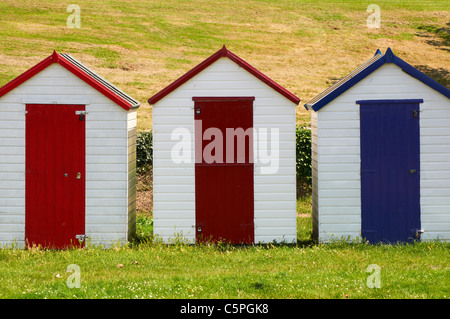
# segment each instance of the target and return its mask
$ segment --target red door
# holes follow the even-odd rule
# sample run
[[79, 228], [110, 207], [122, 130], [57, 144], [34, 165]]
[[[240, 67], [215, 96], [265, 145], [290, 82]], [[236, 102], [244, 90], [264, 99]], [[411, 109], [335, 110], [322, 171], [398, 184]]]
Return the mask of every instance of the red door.
[[85, 227], [85, 122], [84, 116], [75, 113], [86, 109], [84, 105], [58, 105], [26, 105], [26, 112], [26, 195], [25, 239], [27, 246], [38, 245], [48, 248], [64, 248], [81, 245], [75, 235], [84, 235]]
[[205, 241], [214, 242], [221, 241], [234, 244], [254, 242], [254, 200], [253, 167], [253, 97], [194, 97], [196, 155], [195, 174], [196, 230], [197, 241], [201, 242]]

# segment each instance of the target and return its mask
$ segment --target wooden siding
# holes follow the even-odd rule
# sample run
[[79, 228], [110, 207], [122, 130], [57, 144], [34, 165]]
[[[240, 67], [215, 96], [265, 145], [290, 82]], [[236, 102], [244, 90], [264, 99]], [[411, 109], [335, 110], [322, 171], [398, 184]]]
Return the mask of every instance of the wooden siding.
[[127, 132], [127, 112], [58, 64], [53, 64], [48, 67], [0, 99], [0, 240], [1, 245], [16, 244], [23, 247], [24, 241], [25, 215], [25, 192], [24, 188], [25, 174], [25, 103], [70, 104], [86, 104], [86, 168], [86, 233], [93, 244], [108, 244], [127, 241], [127, 223], [125, 222], [128, 210], [127, 177], [128, 171], [127, 148], [128, 139]]
[[313, 227], [312, 232], [312, 236], [314, 240], [318, 240], [318, 236], [319, 227], [318, 229], [319, 221], [318, 191], [319, 188], [318, 183], [318, 125], [318, 121], [319, 113], [311, 112], [311, 148], [312, 172], [312, 221]]
[[223, 57], [159, 101], [153, 106], [154, 160], [153, 166], [154, 190], [154, 233], [164, 241], [169, 242], [176, 238], [195, 243], [195, 180], [194, 157], [194, 139], [191, 135], [191, 144], [190, 163], [175, 164], [171, 159], [171, 148], [179, 141], [170, 139], [173, 129], [183, 128], [193, 134], [194, 130], [193, 96], [255, 96], [254, 107], [254, 128], [257, 132], [261, 128], [278, 128], [280, 135], [280, 153], [279, 170], [277, 174], [265, 175], [261, 173], [262, 162], [257, 160], [254, 166], [255, 208], [255, 242], [285, 241], [290, 242], [296, 241], [296, 202], [295, 159], [295, 105], [290, 101], [228, 59]]
[[137, 111], [130, 111], [128, 114], [128, 170], [127, 178], [128, 180], [128, 204], [127, 233], [127, 237], [128, 241], [132, 241], [136, 234], [136, 167], [136, 143]]
[[319, 186], [315, 206], [319, 213], [319, 238], [322, 243], [334, 239], [347, 238], [358, 239], [361, 235], [360, 160], [359, 112], [359, 105], [354, 102], [357, 100], [384, 99], [422, 99], [420, 119], [421, 177], [421, 227], [426, 231], [422, 236], [423, 240], [439, 239], [450, 241], [450, 178], [450, 102], [447, 98], [404, 72], [398, 66], [386, 64], [324, 107], [318, 113], [318, 129], [317, 182]]

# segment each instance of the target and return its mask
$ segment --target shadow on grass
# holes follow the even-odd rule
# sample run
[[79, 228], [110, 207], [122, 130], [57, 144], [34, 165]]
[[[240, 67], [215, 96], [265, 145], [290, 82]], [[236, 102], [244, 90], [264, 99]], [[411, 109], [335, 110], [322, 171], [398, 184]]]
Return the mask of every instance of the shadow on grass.
[[444, 86], [450, 89], [450, 73], [447, 69], [441, 68], [430, 68], [429, 66], [423, 65], [416, 65], [415, 68], [427, 75], [434, 80]]
[[450, 22], [443, 27], [438, 27], [431, 25], [420, 25], [417, 29], [420, 31], [415, 35], [421, 37], [429, 38], [433, 37], [433, 35], [437, 36], [437, 39], [432, 39], [426, 40], [426, 43], [430, 45], [435, 46], [442, 50], [450, 52]]
[[139, 233], [129, 244], [130, 248], [137, 248], [150, 245], [176, 246], [178, 245], [185, 246], [210, 247], [219, 251], [238, 250], [244, 250], [250, 248], [257, 247], [261, 249], [268, 249], [284, 247], [290, 247], [305, 248], [314, 246], [319, 243], [311, 238], [298, 239], [296, 243], [280, 242], [261, 243], [245, 244], [234, 244], [218, 241], [190, 243], [181, 236], [177, 237], [169, 243], [165, 243], [158, 238], [153, 236], [152, 233]]

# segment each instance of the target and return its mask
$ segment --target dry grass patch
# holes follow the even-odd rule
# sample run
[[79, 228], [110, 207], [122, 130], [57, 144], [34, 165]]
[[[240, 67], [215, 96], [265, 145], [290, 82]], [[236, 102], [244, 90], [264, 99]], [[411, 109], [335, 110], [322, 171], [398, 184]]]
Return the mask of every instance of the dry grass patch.
[[379, 47], [384, 53], [388, 45], [403, 59], [445, 84], [449, 82], [448, 67], [448, 42], [443, 41], [440, 33], [432, 32], [438, 28], [448, 28], [448, 1], [437, 2], [379, 1], [382, 21], [380, 29], [370, 29], [366, 27], [367, 5], [356, 0], [320, 2], [302, 0], [290, 1], [279, 0], [211, 1], [198, 0], [151, 2], [132, 0], [120, 2], [95, 2], [84, 0], [76, 1], [81, 9], [81, 29], [66, 28], [67, 4], [56, 1], [6, 0], [0, 4], [0, 85], [12, 79], [50, 54], [54, 48], [59, 52], [68, 52], [142, 103], [138, 113], [138, 130], [152, 129], [151, 110], [146, 100], [219, 49], [224, 45], [302, 99], [297, 111], [298, 123], [310, 122], [302, 105], [371, 57]]
[[152, 211], [153, 207], [153, 179], [152, 170], [150, 169], [146, 171], [136, 175], [137, 181], [137, 185], [136, 210], [139, 212], [147, 213]]

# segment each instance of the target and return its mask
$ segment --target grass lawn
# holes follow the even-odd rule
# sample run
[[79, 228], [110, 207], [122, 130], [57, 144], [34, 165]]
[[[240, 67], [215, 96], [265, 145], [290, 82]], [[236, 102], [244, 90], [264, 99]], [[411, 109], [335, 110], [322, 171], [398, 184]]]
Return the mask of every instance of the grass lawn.
[[[138, 218], [138, 243], [130, 246], [118, 246], [108, 249], [89, 247], [84, 249], [59, 251], [42, 250], [0, 249], [0, 298], [209, 298], [344, 298], [449, 298], [450, 276], [449, 264], [450, 256], [450, 244], [438, 243], [419, 243], [411, 245], [373, 245], [338, 242], [327, 245], [317, 245], [310, 240], [311, 224], [310, 197], [306, 197], [298, 203], [298, 233], [299, 245], [276, 245], [270, 244], [249, 246], [164, 244], [152, 242], [150, 234], [152, 229], [151, 214], [140, 212]], [[369, 288], [366, 283], [371, 273], [365, 272], [370, 264], [377, 264], [380, 270], [380, 288]], [[80, 272], [80, 288], [69, 288], [67, 282], [73, 279], [67, 269], [70, 264], [78, 264]]]

